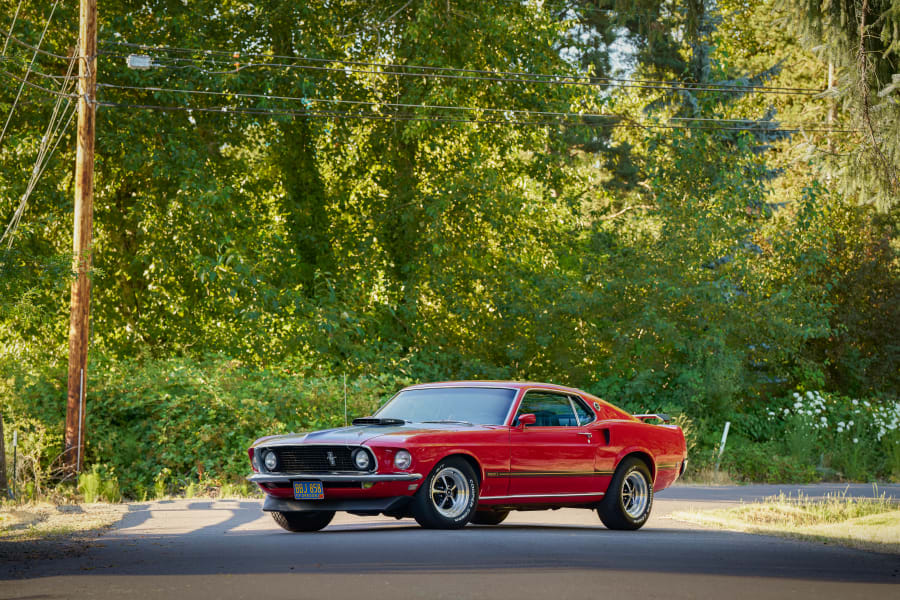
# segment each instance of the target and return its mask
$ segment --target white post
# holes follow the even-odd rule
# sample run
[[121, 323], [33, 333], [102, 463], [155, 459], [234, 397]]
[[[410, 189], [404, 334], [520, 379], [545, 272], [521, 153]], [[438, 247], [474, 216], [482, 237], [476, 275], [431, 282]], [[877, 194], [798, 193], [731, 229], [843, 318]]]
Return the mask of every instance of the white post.
[[344, 426], [346, 427], [348, 423], [347, 420], [347, 393], [346, 372], [343, 376], [344, 400]]
[[79, 405], [78, 409], [79, 413], [78, 438], [77, 455], [75, 467], [75, 472], [80, 474], [81, 466], [81, 458], [82, 436], [83, 427], [84, 401], [84, 370], [82, 367], [80, 374]]
[[720, 443], [720, 447], [715, 466], [715, 471], [718, 472], [722, 455], [724, 451], [730, 426], [730, 421], [726, 421], [724, 429], [722, 438]]

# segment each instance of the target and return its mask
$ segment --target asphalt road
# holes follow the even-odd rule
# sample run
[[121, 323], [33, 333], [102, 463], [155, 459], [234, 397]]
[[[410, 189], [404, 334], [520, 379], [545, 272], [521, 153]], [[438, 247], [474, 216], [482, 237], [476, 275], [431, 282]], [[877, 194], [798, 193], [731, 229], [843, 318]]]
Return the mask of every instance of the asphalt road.
[[[595, 513], [584, 510], [515, 513], [501, 526], [471, 526], [459, 531], [426, 531], [412, 521], [339, 515], [327, 529], [313, 534], [289, 534], [260, 512], [260, 501], [166, 501], [131, 505], [124, 519], [82, 555], [42, 560], [24, 559], [0, 564], [0, 598], [35, 599], [75, 598], [79, 599], [284, 598], [327, 600], [343, 598], [531, 598], [553, 600], [569, 598], [726, 598], [733, 600], [748, 598], [841, 598], [900, 598], [900, 557], [782, 539], [698, 528], [666, 517], [675, 510], [723, 506], [783, 492], [816, 497], [834, 489], [853, 495], [872, 495], [872, 486], [805, 486], [681, 487], [658, 494], [650, 522], [639, 532], [615, 532], [604, 529]], [[878, 491], [900, 499], [900, 486], [886, 486]]]

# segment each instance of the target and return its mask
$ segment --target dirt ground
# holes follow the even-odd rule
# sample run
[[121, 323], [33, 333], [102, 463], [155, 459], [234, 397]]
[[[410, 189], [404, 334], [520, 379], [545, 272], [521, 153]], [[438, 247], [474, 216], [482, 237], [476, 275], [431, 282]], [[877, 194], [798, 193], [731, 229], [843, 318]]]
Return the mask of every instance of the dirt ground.
[[38, 504], [0, 508], [0, 561], [15, 561], [80, 555], [89, 548], [94, 540], [105, 532], [127, 512], [127, 505], [103, 504], [59, 505]]

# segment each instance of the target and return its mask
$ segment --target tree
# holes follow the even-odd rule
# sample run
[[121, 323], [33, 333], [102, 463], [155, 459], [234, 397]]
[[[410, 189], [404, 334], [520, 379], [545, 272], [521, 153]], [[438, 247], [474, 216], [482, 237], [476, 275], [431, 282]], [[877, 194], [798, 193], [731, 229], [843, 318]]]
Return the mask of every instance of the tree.
[[[829, 165], [835, 185], [849, 196], [886, 210], [895, 205], [900, 197], [900, 81], [900, 12], [894, 0], [836, 0], [829, 2], [814, 0], [783, 0], [796, 17], [792, 21], [804, 37], [806, 46], [816, 48], [822, 59], [833, 63], [837, 70], [836, 98], [848, 115], [848, 122], [859, 130], [858, 139], [841, 147], [844, 152], [834, 155]], [[857, 152], [857, 143], [861, 143], [862, 152]]]

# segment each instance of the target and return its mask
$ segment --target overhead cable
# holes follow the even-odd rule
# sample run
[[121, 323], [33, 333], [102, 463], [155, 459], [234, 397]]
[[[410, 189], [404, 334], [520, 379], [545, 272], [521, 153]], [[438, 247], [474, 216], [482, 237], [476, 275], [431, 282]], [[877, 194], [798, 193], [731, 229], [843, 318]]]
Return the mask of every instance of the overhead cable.
[[[7, 130], [13, 114], [27, 82], [27, 79], [37, 57], [37, 50], [33, 55], [27, 71], [20, 85], [15, 99], [11, 107], [2, 131], [0, 131], [0, 145]], [[37, 48], [41, 46], [59, 2], [59, 0], [55, 0], [46, 22], [38, 43]]]
[[222, 114], [244, 114], [273, 117], [286, 116], [365, 120], [396, 121], [422, 121], [500, 125], [564, 126], [611, 127], [634, 127], [648, 129], [686, 129], [697, 130], [777, 132], [786, 133], [817, 132], [840, 133], [854, 133], [858, 130], [846, 129], [801, 128], [792, 129], [767, 127], [763, 125], [750, 123], [746, 120], [737, 120], [724, 126], [699, 125], [695, 126], [640, 122], [621, 115], [609, 115], [601, 117], [607, 122], [574, 121], [550, 120], [474, 119], [438, 116], [365, 114], [333, 111], [308, 111], [236, 107], [232, 106], [198, 107], [111, 102], [103, 100], [94, 103], [101, 107]]
[[[77, 103], [72, 100], [79, 95], [70, 93], [75, 81], [73, 73], [77, 58], [73, 56], [70, 60], [66, 74], [66, 78], [61, 83], [59, 92], [54, 92], [57, 97], [45, 132], [41, 139], [37, 156], [24, 192], [10, 222], [0, 238], [0, 244], [8, 238], [7, 248], [11, 248], [15, 237], [15, 233], [20, 223], [29, 199], [44, 172], [77, 111]], [[66, 104], [63, 108], [63, 100]]]
[[[350, 100], [309, 97], [299, 97], [212, 90], [203, 90], [168, 88], [152, 86], [133, 86], [102, 83], [98, 83], [97, 88], [116, 89], [160, 93], [166, 93], [237, 98], [260, 99], [290, 102], [336, 104], [359, 106], [421, 109], [434, 110], [448, 110], [491, 113], [562, 117], [586, 119], [595, 118], [621, 118], [621, 116], [613, 113], [593, 113], [553, 111], [542, 111], [538, 110], [447, 105], [438, 105]], [[735, 123], [746, 124], [754, 119], [742, 118], [673, 117], [669, 120], [689, 122]], [[801, 127], [788, 126], [791, 131], [799, 131]], [[828, 131], [840, 131], [832, 128]]]
[[17, 7], [10, 25], [9, 31], [4, 42], [2, 52], [0, 52], [0, 56], [5, 56], [6, 51], [8, 43], [14, 28], [21, 9], [24, 2], [24, 0], [19, 0]]
[[[175, 54], [201, 54], [212, 58], [207, 59], [172, 57], [165, 57], [161, 59], [177, 63], [195, 63], [206, 62], [220, 65], [239, 66], [224, 73], [250, 68], [272, 67], [332, 71], [347, 73], [393, 75], [412, 77], [434, 77], [444, 79], [461, 79], [533, 83], [551, 83], [561, 85], [636, 87], [698, 91], [784, 93], [794, 93], [798, 95], [818, 95], [827, 90], [815, 88], [750, 85], [713, 84], [684, 81], [632, 78], [598, 77], [587, 74], [575, 75], [552, 73], [548, 74], [523, 71], [506, 71], [364, 61], [232, 51], [184, 48], [180, 47], [157, 46], [115, 41], [103, 41], [101, 45], [121, 46], [147, 51]], [[393, 69], [396, 71], [371, 71], [344, 67], [326, 68], [310, 65], [296, 64], [296, 61], [311, 63], [346, 65], [375, 68]], [[291, 63], [240, 61], [247, 58], [256, 59], [295, 61]], [[101, 51], [101, 55], [117, 57], [128, 57], [121, 53]], [[173, 68], [174, 64], [156, 63], [157, 68]], [[419, 73], [408, 72], [409, 70], [423, 71]]]

